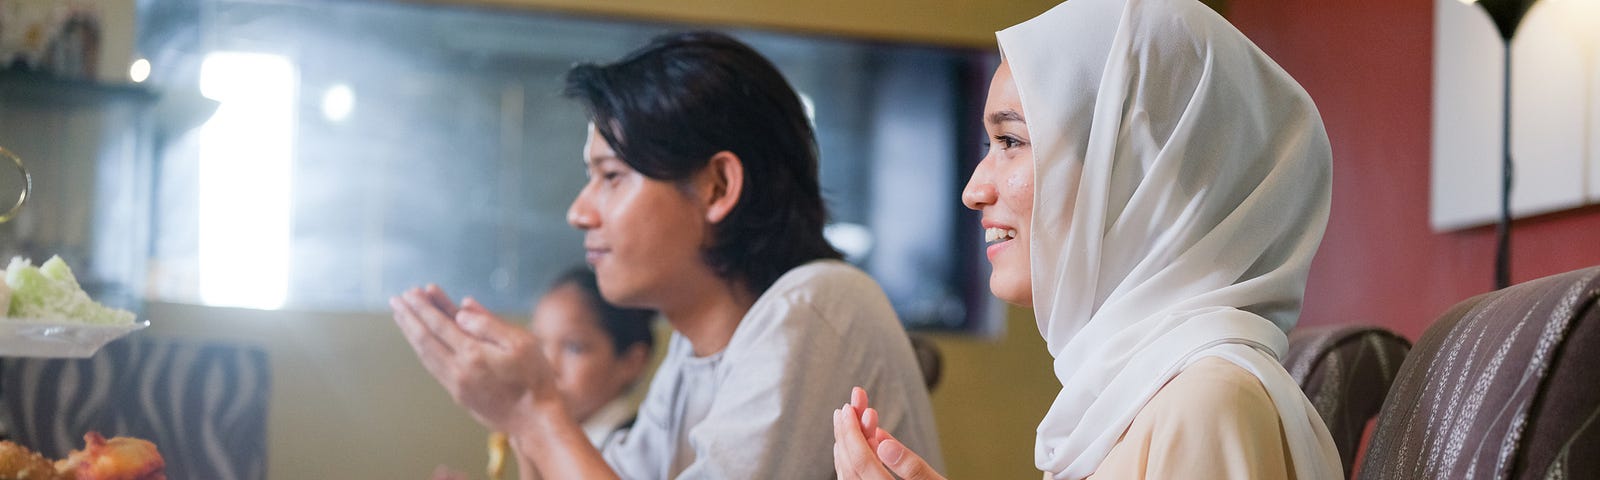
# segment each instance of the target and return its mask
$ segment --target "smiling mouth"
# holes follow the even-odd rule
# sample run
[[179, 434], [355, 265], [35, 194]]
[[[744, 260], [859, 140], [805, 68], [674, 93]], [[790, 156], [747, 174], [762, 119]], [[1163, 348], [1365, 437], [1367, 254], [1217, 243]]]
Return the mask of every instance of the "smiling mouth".
[[985, 229], [985, 243], [992, 244], [1000, 243], [1014, 239], [1016, 236], [1016, 230], [1003, 228], [991, 227]]

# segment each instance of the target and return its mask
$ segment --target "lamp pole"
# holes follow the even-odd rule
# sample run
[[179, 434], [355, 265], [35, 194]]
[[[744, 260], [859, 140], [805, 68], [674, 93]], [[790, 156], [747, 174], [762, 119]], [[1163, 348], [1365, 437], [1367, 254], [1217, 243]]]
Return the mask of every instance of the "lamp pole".
[[1511, 37], [1507, 35], [1504, 39], [1504, 50], [1502, 111], [1503, 141], [1501, 169], [1500, 216], [1496, 231], [1497, 241], [1494, 280], [1496, 289], [1502, 289], [1510, 286], [1510, 230], [1512, 219], [1510, 201], [1514, 175], [1511, 148], [1512, 122], [1511, 103], [1512, 91], [1511, 87], [1512, 77], [1512, 50]]
[[1512, 95], [1512, 40], [1521, 21], [1538, 0], [1462, 0], [1471, 3], [1475, 3], [1487, 13], [1496, 26], [1504, 45], [1502, 112], [1503, 141], [1501, 170], [1500, 217], [1496, 230], [1497, 242], [1494, 280], [1496, 290], [1510, 286], [1510, 238], [1511, 220], [1510, 201], [1513, 178], [1512, 145], [1511, 141], [1512, 125], [1511, 101]]

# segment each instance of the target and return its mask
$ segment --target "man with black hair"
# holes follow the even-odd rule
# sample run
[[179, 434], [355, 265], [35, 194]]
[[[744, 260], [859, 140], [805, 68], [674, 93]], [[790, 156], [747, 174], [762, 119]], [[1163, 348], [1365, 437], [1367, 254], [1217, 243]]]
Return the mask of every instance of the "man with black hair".
[[616, 305], [660, 311], [675, 330], [631, 432], [597, 450], [588, 444], [551, 386], [551, 374], [530, 334], [497, 320], [469, 297], [459, 307], [437, 287], [414, 289], [391, 301], [396, 320], [428, 369], [482, 424], [509, 433], [524, 471], [538, 470], [545, 478], [833, 478], [832, 431], [825, 419], [857, 384], [869, 389], [886, 417], [874, 421], [940, 469], [942, 463], [927, 393], [909, 341], [881, 289], [869, 276], [845, 263], [821, 235], [827, 214], [820, 194], [816, 140], [797, 94], [769, 61], [741, 42], [719, 33], [695, 32], [664, 35], [613, 64], [581, 64], [568, 73], [566, 93], [586, 106], [591, 118], [584, 158], [590, 179], [567, 212], [569, 223], [585, 232], [585, 249], [605, 299]]

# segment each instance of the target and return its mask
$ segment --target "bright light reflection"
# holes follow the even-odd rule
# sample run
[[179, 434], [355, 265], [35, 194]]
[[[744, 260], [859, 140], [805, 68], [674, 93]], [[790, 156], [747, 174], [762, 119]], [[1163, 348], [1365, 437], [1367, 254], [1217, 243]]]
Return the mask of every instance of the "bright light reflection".
[[129, 74], [130, 78], [133, 82], [138, 83], [145, 81], [148, 77], [151, 71], [151, 66], [148, 60], [143, 58], [139, 58], [132, 63], [130, 67]]
[[824, 232], [825, 239], [849, 259], [860, 259], [870, 252], [874, 240], [870, 229], [863, 225], [851, 223], [834, 223], [825, 226]]
[[339, 84], [328, 89], [324, 94], [322, 100], [322, 110], [325, 118], [333, 122], [341, 122], [347, 119], [353, 110], [355, 100], [353, 92], [349, 85]]
[[803, 92], [797, 92], [806, 116], [808, 118], [808, 122], [815, 126], [815, 105], [811, 97]]
[[290, 172], [297, 79], [294, 65], [284, 56], [231, 52], [208, 53], [201, 66], [200, 85], [202, 95], [220, 102], [215, 114], [201, 128], [199, 139], [199, 288], [202, 303], [209, 305], [275, 309], [283, 305], [287, 291], [290, 213]]

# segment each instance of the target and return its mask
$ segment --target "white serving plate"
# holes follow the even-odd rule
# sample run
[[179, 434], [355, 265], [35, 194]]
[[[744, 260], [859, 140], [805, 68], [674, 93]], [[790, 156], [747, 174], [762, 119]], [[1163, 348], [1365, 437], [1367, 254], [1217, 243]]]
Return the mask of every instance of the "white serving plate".
[[103, 346], [113, 340], [149, 326], [149, 321], [139, 321], [130, 325], [116, 325], [86, 324], [36, 319], [0, 318], [0, 356], [11, 357], [84, 358], [92, 356]]

